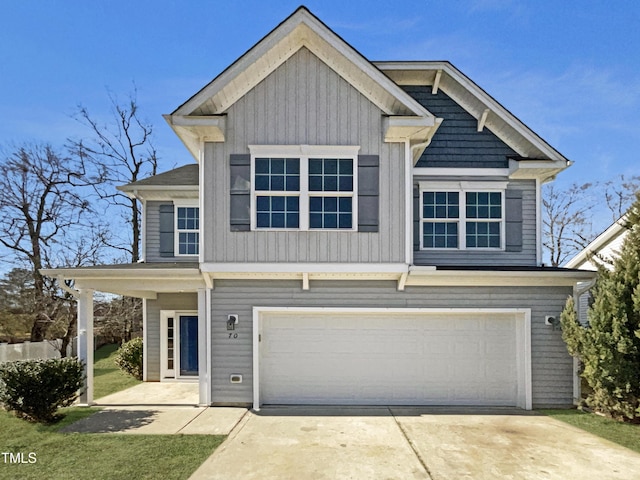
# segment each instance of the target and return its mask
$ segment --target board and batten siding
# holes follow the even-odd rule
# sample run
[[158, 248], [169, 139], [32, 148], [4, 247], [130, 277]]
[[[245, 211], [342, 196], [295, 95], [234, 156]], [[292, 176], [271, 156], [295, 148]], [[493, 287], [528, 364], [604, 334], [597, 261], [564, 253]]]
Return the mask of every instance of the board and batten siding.
[[[203, 163], [205, 217], [211, 221], [202, 222], [206, 241], [203, 260], [207, 262], [403, 262], [405, 257], [404, 226], [404, 175], [405, 169], [404, 144], [382, 142], [382, 111], [308, 50], [304, 47], [227, 110], [225, 143], [205, 143], [205, 159]], [[230, 232], [229, 163], [231, 154], [249, 154], [248, 145], [358, 145], [360, 155], [378, 155], [380, 165], [379, 232], [313, 231], [262, 231]]]
[[[453, 266], [477, 266], [490, 265], [513, 266], [533, 266], [537, 265], [536, 253], [537, 249], [536, 200], [536, 186], [534, 180], [515, 180], [508, 183], [507, 191], [518, 192], [522, 197], [522, 247], [512, 252], [508, 247], [505, 251], [477, 250], [470, 249], [466, 250], [445, 249], [431, 250], [420, 250], [414, 241], [414, 264], [418, 265]], [[416, 181], [431, 180], [425, 176], [415, 177]], [[414, 228], [419, 228], [419, 225], [414, 224]], [[463, 179], [472, 181], [471, 177]], [[416, 182], [415, 188], [419, 187]], [[510, 214], [506, 213], [507, 219]]]
[[160, 365], [161, 361], [160, 342], [161, 331], [160, 333], [160, 310], [198, 310], [198, 300], [197, 293], [159, 293], [156, 300], [145, 300], [146, 304], [146, 327], [145, 337], [146, 341], [144, 346], [147, 356], [147, 381], [161, 381]]
[[[246, 281], [217, 280], [211, 297], [212, 319], [211, 337], [212, 345], [212, 403], [217, 404], [248, 404], [252, 402], [253, 373], [252, 368], [252, 307], [257, 306], [282, 307], [296, 307], [439, 308], [531, 308], [532, 398], [534, 407], [571, 405], [573, 400], [573, 360], [568, 354], [560, 332], [545, 324], [545, 315], [558, 316], [572, 291], [571, 287], [407, 287], [403, 293], [397, 291], [395, 282], [312, 281], [310, 291], [302, 291], [300, 282], [286, 281]], [[225, 326], [228, 314], [239, 314], [239, 322], [234, 331], [238, 338], [230, 338]], [[243, 374], [242, 384], [230, 384], [231, 374]]]

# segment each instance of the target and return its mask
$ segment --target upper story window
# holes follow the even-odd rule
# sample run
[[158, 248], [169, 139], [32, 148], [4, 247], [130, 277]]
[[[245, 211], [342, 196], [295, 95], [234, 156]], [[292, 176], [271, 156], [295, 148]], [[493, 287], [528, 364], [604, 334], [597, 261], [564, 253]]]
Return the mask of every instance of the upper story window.
[[421, 210], [421, 248], [426, 249], [504, 249], [505, 238], [504, 231], [504, 193], [506, 189], [506, 182], [421, 182], [420, 188]]
[[300, 158], [256, 158], [254, 164], [255, 168], [256, 224], [256, 228], [290, 228], [294, 229], [299, 227], [300, 199]]
[[176, 204], [176, 226], [175, 230], [176, 234], [176, 249], [177, 255], [199, 255], [199, 207], [191, 205], [184, 205]]
[[309, 230], [321, 229], [330, 230], [355, 230], [357, 226], [356, 212], [357, 154], [359, 147], [327, 146], [250, 146], [252, 157], [252, 193], [251, 197], [252, 229], [286, 229]]

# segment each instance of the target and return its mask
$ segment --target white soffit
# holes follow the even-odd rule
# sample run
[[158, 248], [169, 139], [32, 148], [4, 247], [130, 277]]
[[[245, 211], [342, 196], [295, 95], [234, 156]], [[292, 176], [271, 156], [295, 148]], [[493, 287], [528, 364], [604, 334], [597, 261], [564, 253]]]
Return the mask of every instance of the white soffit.
[[435, 125], [435, 117], [339, 37], [305, 8], [301, 7], [204, 88], [176, 110], [171, 116], [183, 116], [192, 115], [203, 116], [223, 114], [228, 108], [276, 69], [301, 48], [305, 47], [313, 53], [352, 85], [387, 115], [414, 115], [431, 119]]
[[[570, 165], [567, 159], [530, 129], [470, 79], [448, 62], [372, 62], [399, 85], [432, 86], [434, 90], [441, 89], [457, 103], [480, 122], [514, 150], [522, 157], [545, 163], [544, 167], [556, 173]], [[533, 169], [542, 167], [537, 164]]]

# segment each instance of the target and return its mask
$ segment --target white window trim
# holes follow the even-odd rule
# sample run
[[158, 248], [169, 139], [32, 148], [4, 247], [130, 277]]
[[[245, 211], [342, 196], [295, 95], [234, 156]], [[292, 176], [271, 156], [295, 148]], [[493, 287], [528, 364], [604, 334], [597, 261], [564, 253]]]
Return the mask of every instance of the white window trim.
[[[175, 210], [174, 215], [174, 256], [179, 257], [196, 257], [200, 254], [180, 254], [179, 243], [179, 233], [191, 233], [195, 232], [199, 234], [199, 246], [198, 250], [200, 251], [201, 247], [201, 242], [200, 229], [192, 230], [185, 229], [181, 230], [178, 229], [178, 208], [198, 208], [199, 217], [201, 212], [199, 201], [197, 200], [188, 200], [173, 200]], [[202, 225], [202, 219], [199, 218], [199, 225]]]
[[[505, 193], [508, 183], [505, 181], [482, 181], [478, 182], [470, 181], [465, 181], [431, 182], [421, 181], [419, 184], [419, 211], [420, 247], [420, 251], [504, 251], [506, 248], [506, 240]], [[424, 219], [422, 215], [422, 203], [423, 193], [428, 191], [451, 192], [459, 192], [459, 219], [442, 219], [442, 222], [454, 223], [458, 223], [458, 248], [435, 248], [424, 247], [424, 236], [423, 232], [424, 222], [430, 219]], [[466, 213], [466, 192], [497, 192], [501, 194], [501, 219], [499, 222], [489, 219], [473, 219], [479, 221], [489, 221], [495, 223], [500, 223], [500, 247], [466, 247], [466, 226], [467, 222]]]
[[[358, 174], [357, 176], [359, 146], [313, 145], [249, 145], [251, 160], [250, 174], [251, 182], [250, 212], [251, 218], [251, 231], [285, 232], [312, 231], [352, 232], [358, 230], [357, 206], [358, 188]], [[256, 210], [257, 196], [261, 191], [255, 191], [255, 161], [257, 157], [278, 158], [300, 158], [300, 188], [298, 192], [281, 191], [268, 192], [273, 196], [299, 196], [299, 228], [258, 228]], [[308, 162], [310, 158], [328, 158], [353, 159], [353, 192], [310, 192], [308, 186]], [[350, 229], [333, 228], [313, 229], [309, 227], [309, 200], [311, 196], [336, 197], [352, 197], [352, 225]]]

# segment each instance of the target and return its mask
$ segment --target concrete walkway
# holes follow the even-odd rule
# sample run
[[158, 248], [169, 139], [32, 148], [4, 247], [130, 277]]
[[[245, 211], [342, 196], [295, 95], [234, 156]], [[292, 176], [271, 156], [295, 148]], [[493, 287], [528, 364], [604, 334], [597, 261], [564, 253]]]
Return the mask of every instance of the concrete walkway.
[[102, 408], [102, 410], [60, 430], [65, 433], [116, 433], [139, 434], [193, 434], [228, 435], [248, 411], [244, 408], [220, 407], [198, 407], [198, 384], [182, 382], [146, 382], [116, 393], [97, 399], [95, 405]]
[[95, 406], [138, 406], [159, 405], [166, 406], [170, 405], [177, 406], [197, 406], [199, 402], [199, 387], [197, 383], [191, 382], [143, 382], [127, 389], [96, 399]]
[[107, 406], [103, 410], [70, 425], [60, 431], [64, 433], [115, 433], [138, 434], [191, 434], [228, 435], [248, 411], [243, 408], [221, 407], [201, 407], [151, 406], [147, 407], [139, 406], [123, 406], [117, 407]]

